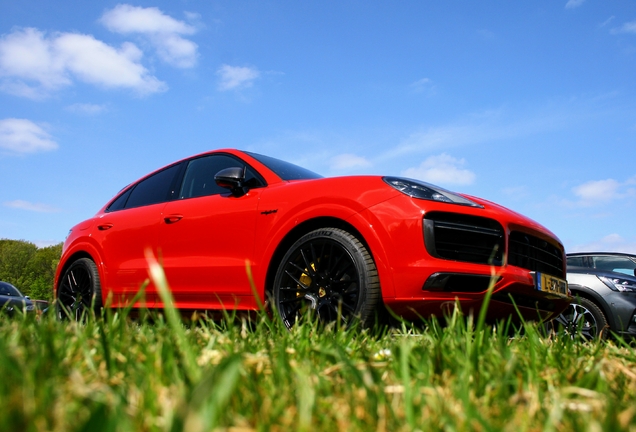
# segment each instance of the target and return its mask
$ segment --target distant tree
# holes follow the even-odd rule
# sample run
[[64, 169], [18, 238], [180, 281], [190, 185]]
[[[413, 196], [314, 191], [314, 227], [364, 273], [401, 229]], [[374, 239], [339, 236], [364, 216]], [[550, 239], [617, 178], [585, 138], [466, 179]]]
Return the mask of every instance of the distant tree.
[[0, 239], [0, 280], [8, 282], [16, 286], [20, 291], [34, 299], [39, 299], [51, 301], [53, 297], [53, 287], [55, 270], [61, 254], [62, 243], [44, 248], [38, 248], [35, 244], [21, 240]]
[[25, 287], [24, 285], [28, 282], [25, 278], [25, 271], [30, 260], [37, 250], [37, 245], [26, 241], [2, 239], [0, 242], [0, 280], [8, 282], [16, 286], [22, 291]]
[[63, 244], [59, 244], [47, 247], [37, 249], [35, 253], [28, 262], [26, 270], [29, 280], [28, 294], [31, 298], [52, 301], [53, 297], [53, 287], [56, 268], [60, 258]]

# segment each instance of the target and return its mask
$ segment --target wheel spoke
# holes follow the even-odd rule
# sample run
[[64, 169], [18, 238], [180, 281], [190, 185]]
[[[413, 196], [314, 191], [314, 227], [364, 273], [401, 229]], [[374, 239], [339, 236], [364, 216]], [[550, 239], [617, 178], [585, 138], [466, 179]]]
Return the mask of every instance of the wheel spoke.
[[302, 258], [305, 264], [305, 268], [307, 273], [312, 279], [316, 276], [316, 273], [313, 267], [312, 268], [312, 263], [309, 262], [303, 250], [301, 248], [300, 253]]
[[561, 314], [553, 321], [562, 326], [568, 335], [573, 338], [579, 337], [587, 340], [591, 340], [598, 336], [598, 325], [595, 317], [592, 312], [582, 305], [576, 304], [572, 304]]
[[289, 286], [284, 286], [279, 288], [282, 291], [296, 292], [301, 291], [306, 291], [308, 290], [304, 288], [300, 288], [296, 286], [293, 287]]
[[99, 299], [95, 298], [96, 292], [96, 283], [99, 287], [99, 281], [95, 264], [87, 258], [80, 258], [72, 264], [66, 271], [62, 279], [58, 292], [59, 309], [58, 316], [61, 318], [68, 318], [78, 320], [85, 320], [89, 311], [93, 308], [94, 304], [100, 304]]
[[[315, 233], [308, 233], [305, 241], [299, 241], [284, 257], [275, 279], [274, 292], [274, 300], [282, 320], [289, 327], [297, 324], [306, 310], [316, 310], [317, 318], [322, 322], [338, 321], [348, 323], [361, 314], [363, 286], [359, 268], [361, 257], [353, 248], [361, 246], [353, 236], [341, 230], [332, 229], [332, 236]], [[368, 315], [368, 309], [364, 309]]]
[[[307, 290], [310, 288], [310, 287], [301, 282], [299, 278], [297, 278], [287, 270], [284, 272], [295, 282], [304, 289]], [[294, 266], [296, 267], [295, 264]]]
[[[316, 254], [314, 242], [310, 244], [310, 249], [312, 260], [315, 266], [315, 274], [318, 274], [321, 270], [321, 261]], [[320, 257], [325, 256], [323, 255], [324, 251], [324, 243], [322, 243]]]
[[303, 297], [294, 297], [296, 298], [292, 298], [281, 300], [278, 302], [281, 304], [303, 303], [306, 299]]

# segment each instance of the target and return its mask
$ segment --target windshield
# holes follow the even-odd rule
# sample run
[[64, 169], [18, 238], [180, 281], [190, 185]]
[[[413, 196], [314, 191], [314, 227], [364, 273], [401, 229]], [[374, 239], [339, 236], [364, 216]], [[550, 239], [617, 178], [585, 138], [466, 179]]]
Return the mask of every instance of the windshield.
[[11, 296], [22, 297], [22, 295], [17, 288], [10, 284], [5, 282], [0, 282], [0, 295]]
[[266, 166], [283, 180], [287, 181], [292, 180], [315, 179], [322, 178], [322, 176], [309, 170], [287, 162], [271, 157], [249, 152], [244, 152], [246, 153]]

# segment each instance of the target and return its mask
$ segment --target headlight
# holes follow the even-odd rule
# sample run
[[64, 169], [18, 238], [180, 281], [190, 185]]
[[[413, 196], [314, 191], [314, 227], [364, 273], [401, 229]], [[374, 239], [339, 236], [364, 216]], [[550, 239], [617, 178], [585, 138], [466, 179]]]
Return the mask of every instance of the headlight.
[[415, 180], [395, 177], [383, 177], [383, 180], [389, 185], [403, 193], [414, 198], [449, 203], [482, 208], [484, 207], [468, 199], [434, 185]]
[[628, 292], [636, 292], [636, 282], [627, 279], [601, 276], [598, 276], [600, 280], [604, 283], [611, 289], [615, 291]]

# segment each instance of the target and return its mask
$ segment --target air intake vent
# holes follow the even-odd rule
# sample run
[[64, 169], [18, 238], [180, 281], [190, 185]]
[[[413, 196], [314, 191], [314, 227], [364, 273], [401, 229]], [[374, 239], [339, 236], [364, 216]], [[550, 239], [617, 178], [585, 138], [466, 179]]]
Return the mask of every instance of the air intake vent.
[[542, 272], [558, 277], [565, 278], [563, 262], [563, 252], [556, 246], [540, 238], [522, 232], [514, 231], [510, 233], [509, 244], [509, 249], [508, 264], [534, 271]]
[[504, 230], [498, 222], [486, 218], [452, 213], [432, 212], [425, 215], [424, 220], [424, 233], [426, 248], [432, 256], [444, 259], [467, 262], [485, 264], [502, 265], [504, 249]]

